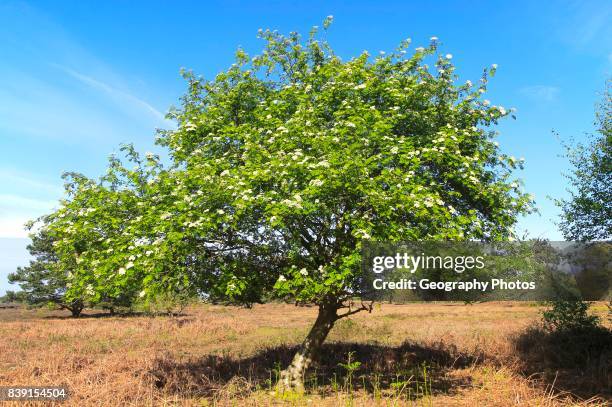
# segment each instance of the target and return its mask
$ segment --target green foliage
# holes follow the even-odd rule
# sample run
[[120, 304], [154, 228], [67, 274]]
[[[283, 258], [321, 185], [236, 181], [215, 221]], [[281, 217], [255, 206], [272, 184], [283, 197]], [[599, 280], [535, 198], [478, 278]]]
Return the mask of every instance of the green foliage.
[[570, 198], [566, 200], [556, 200], [562, 211], [562, 218], [560, 224], [561, 231], [568, 240], [585, 240], [608, 239], [612, 237], [612, 101], [609, 82], [604, 98], [597, 111], [596, 118], [597, 133], [592, 136], [589, 144], [566, 145], [567, 155], [573, 167], [573, 173], [568, 177], [572, 188], [570, 192]]
[[187, 306], [195, 300], [193, 296], [188, 293], [170, 292], [161, 292], [152, 297], [147, 298], [142, 307], [145, 312], [152, 314], [164, 314], [172, 316], [181, 314], [185, 307]]
[[[142, 219], [146, 211], [148, 182], [158, 172], [157, 156], [149, 155], [143, 160], [130, 145], [121, 149], [135, 166], [133, 170], [125, 169], [117, 158], [110, 156], [108, 172], [97, 182], [77, 173], [64, 174], [67, 198], [60, 209], [49, 217], [51, 221], [50, 230], [56, 240], [55, 248], [62, 263], [71, 266], [70, 285], [67, 296], [83, 296], [88, 303], [101, 305], [106, 308], [129, 307], [134, 300], [144, 297], [143, 284], [153, 277], [154, 273], [167, 271], [168, 265], [153, 258], [153, 251], [144, 249], [146, 237], [140, 237], [133, 224]], [[144, 264], [152, 267], [148, 276], [145, 272]], [[150, 225], [143, 222], [138, 225], [147, 229]], [[139, 258], [141, 267], [135, 267]], [[149, 246], [151, 241], [146, 241]]]
[[[612, 101], [608, 82], [604, 98], [596, 114], [597, 133], [591, 139], [589, 144], [566, 145], [567, 155], [574, 168], [572, 174], [568, 177], [573, 190], [569, 190], [571, 199], [565, 200], [556, 200], [557, 205], [562, 209], [560, 228], [565, 238], [569, 240], [578, 240], [582, 241], [611, 239], [612, 233], [612, 155]], [[543, 315], [548, 324], [558, 328], [574, 326], [592, 326], [597, 324], [597, 318], [586, 315], [589, 306], [587, 302], [559, 300], [553, 304], [553, 308]]]
[[[19, 295], [28, 305], [41, 306], [51, 305], [70, 310], [74, 316], [78, 316], [84, 307], [82, 299], [76, 293], [71, 296], [66, 295], [70, 273], [70, 269], [63, 267], [60, 263], [53, 246], [54, 241], [50, 233], [45, 227], [48, 218], [41, 218], [42, 227], [30, 235], [32, 241], [27, 247], [30, 254], [34, 258], [27, 267], [19, 267], [15, 272], [8, 275], [8, 282], [19, 284], [22, 290]], [[30, 223], [29, 227], [34, 226]]]
[[353, 390], [353, 377], [356, 371], [361, 367], [362, 363], [359, 361], [354, 359], [355, 352], [352, 351], [347, 353], [347, 358], [345, 363], [339, 363], [338, 365], [346, 371], [345, 384], [346, 390], [352, 398]]
[[22, 303], [26, 302], [26, 296], [25, 292], [21, 291], [17, 291], [17, 292], [9, 290], [7, 290], [4, 296], [0, 297], [0, 303]]
[[112, 157], [108, 173], [97, 182], [74, 173], [67, 176], [68, 197], [50, 219], [59, 259], [71, 265], [70, 298], [82, 295], [94, 302], [128, 292], [146, 300], [164, 292], [197, 292], [209, 299], [251, 304], [273, 296], [301, 303], [337, 304], [357, 294], [361, 241], [510, 239], [517, 216], [531, 210], [531, 198], [521, 192], [511, 172], [523, 163], [500, 152], [491, 128], [510, 112], [482, 98], [496, 67], [484, 70], [480, 83], [459, 85], [449, 56], [438, 55], [438, 40], [408, 53], [410, 41], [404, 41], [394, 53], [373, 58], [367, 52], [344, 62], [314, 30], [305, 41], [296, 32], [285, 36], [268, 30], [259, 32], [266, 44], [263, 54], [253, 57], [238, 49], [235, 64], [209, 81], [184, 72], [189, 87], [180, 107], [168, 114], [178, 128], [159, 132], [158, 143], [168, 149], [172, 164], [166, 169], [152, 153], [142, 159], [130, 145], [124, 148], [131, 169]]
[[543, 312], [543, 317], [546, 328], [551, 331], [555, 330], [559, 331], [577, 329], [586, 329], [596, 327], [600, 321], [597, 316], [588, 314], [589, 303], [576, 300], [559, 300], [551, 303], [551, 308]]

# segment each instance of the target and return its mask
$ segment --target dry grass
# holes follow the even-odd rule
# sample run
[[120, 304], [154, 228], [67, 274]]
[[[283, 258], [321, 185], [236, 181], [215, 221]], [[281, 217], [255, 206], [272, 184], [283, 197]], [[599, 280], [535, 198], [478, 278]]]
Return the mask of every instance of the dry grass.
[[[321, 361], [308, 380], [308, 392], [304, 395], [274, 393], [273, 383], [279, 367], [287, 362], [314, 319], [315, 309], [279, 304], [259, 305], [250, 310], [232, 307], [201, 305], [188, 308], [183, 316], [173, 318], [140, 316], [112, 317], [95, 314], [79, 319], [71, 319], [61, 312], [0, 309], [0, 385], [67, 385], [73, 394], [63, 405], [77, 406], [92, 405], [318, 405], [513, 406], [607, 405], [610, 376], [602, 378], [608, 387], [586, 389], [571, 371], [539, 371], [517, 352], [516, 339], [538, 318], [539, 308], [522, 303], [493, 303], [473, 305], [430, 303], [402, 305], [381, 304], [370, 314], [360, 314], [339, 322], [330, 335]], [[350, 351], [362, 365], [352, 374], [350, 387], [346, 369], [339, 366]]]

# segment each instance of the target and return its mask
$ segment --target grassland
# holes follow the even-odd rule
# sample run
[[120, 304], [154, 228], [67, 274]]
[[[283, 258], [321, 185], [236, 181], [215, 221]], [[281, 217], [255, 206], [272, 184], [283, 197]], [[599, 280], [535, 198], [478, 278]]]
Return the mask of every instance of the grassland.
[[[552, 369], [541, 357], [544, 353], [530, 328], [539, 317], [540, 308], [524, 303], [493, 303], [469, 305], [447, 303], [402, 305], [380, 304], [369, 314], [363, 313], [338, 322], [327, 341], [321, 360], [308, 379], [306, 394], [277, 394], [273, 384], [279, 368], [287, 363], [315, 317], [315, 309], [281, 304], [256, 305], [253, 309], [207, 305], [190, 306], [179, 317], [109, 316], [89, 311], [85, 317], [73, 319], [61, 311], [0, 309], [0, 385], [67, 385], [73, 395], [61, 405], [75, 406], [156, 405], [334, 405], [507, 406], [608, 405], [612, 380], [608, 360], [593, 361], [595, 367], [586, 373], [568, 369]], [[603, 316], [607, 310], [603, 304], [592, 307]]]

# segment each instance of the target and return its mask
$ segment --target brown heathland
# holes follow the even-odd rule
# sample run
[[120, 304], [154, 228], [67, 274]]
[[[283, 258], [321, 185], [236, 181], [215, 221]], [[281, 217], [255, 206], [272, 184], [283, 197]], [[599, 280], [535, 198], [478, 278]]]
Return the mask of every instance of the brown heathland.
[[[356, 405], [513, 406], [607, 405], [610, 377], [606, 362], [591, 376], [577, 377], [575, 372], [548, 368], [533, 361], [528, 349], [519, 351], [518, 341], [539, 316], [540, 308], [524, 303], [494, 303], [470, 305], [442, 303], [376, 306], [371, 314], [362, 313], [338, 322], [327, 340], [322, 359], [307, 379], [307, 394], [277, 394], [273, 385], [279, 369], [287, 363], [315, 317], [316, 309], [282, 304], [257, 305], [252, 309], [207, 305], [191, 306], [179, 317], [107, 316], [90, 310], [84, 318], [72, 319], [62, 312], [0, 308], [0, 385], [67, 385], [71, 391], [71, 399], [61, 404], [70, 406], [159, 405]], [[604, 315], [607, 308], [602, 304], [593, 306], [594, 312]]]

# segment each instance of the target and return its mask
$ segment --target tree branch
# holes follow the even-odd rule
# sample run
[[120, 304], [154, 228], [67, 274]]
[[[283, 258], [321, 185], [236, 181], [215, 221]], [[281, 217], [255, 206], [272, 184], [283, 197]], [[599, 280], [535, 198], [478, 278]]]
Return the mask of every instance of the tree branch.
[[362, 311], [367, 311], [370, 313], [372, 312], [373, 306], [374, 301], [371, 301], [371, 302], [367, 304], [362, 301], [359, 307], [354, 309], [351, 309], [353, 303], [351, 302], [347, 305], [340, 307], [343, 308], [348, 308], [348, 311], [342, 314], [338, 314], [338, 318], [336, 319], [339, 319], [353, 315], [358, 313]]

